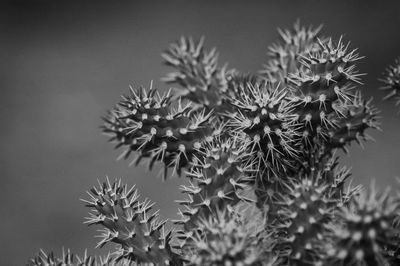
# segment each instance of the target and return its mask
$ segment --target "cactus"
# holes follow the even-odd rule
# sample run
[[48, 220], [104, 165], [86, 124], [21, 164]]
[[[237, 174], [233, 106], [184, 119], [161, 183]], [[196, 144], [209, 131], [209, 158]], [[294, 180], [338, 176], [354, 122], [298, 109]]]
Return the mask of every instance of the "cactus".
[[321, 38], [320, 33], [322, 25], [315, 28], [311, 26], [307, 28], [301, 25], [299, 21], [294, 24], [293, 30], [279, 30], [281, 42], [270, 46], [268, 54], [271, 58], [268, 63], [264, 65], [264, 69], [260, 73], [268, 80], [272, 82], [277, 82], [286, 83], [289, 74], [296, 73], [301, 67], [299, 60], [300, 57], [310, 52], [314, 52], [319, 50], [319, 46], [317, 44], [318, 38]]
[[86, 252], [83, 257], [80, 257], [71, 253], [69, 249], [67, 251], [63, 250], [61, 257], [56, 257], [53, 252], [47, 253], [42, 250], [40, 252], [36, 257], [31, 259], [28, 263], [29, 266], [133, 266], [137, 265], [135, 262], [127, 260], [117, 261], [115, 259], [112, 255], [108, 254], [107, 256], [98, 258], [92, 256], [88, 256]]
[[246, 162], [244, 158], [250, 156], [246, 152], [246, 148], [242, 146], [238, 139], [230, 138], [224, 141], [216, 140], [206, 145], [204, 153], [203, 160], [195, 160], [190, 171], [186, 174], [192, 180], [190, 186], [182, 186], [183, 191], [190, 199], [179, 202], [184, 205], [186, 210], [182, 212], [183, 218], [181, 221], [185, 225], [185, 229], [189, 230], [196, 226], [195, 224], [199, 217], [207, 218], [217, 210], [222, 210], [227, 208], [227, 206], [233, 206], [242, 200], [245, 200], [245, 196], [239, 193], [249, 187], [254, 181], [254, 171], [251, 163]]
[[[164, 166], [164, 179], [168, 176], [168, 168], [184, 179], [181, 188], [185, 198], [178, 201], [182, 206], [178, 213], [180, 217], [170, 224], [151, 208], [155, 205], [149, 200], [139, 201], [139, 191], [134, 187], [129, 188], [120, 178], [111, 183], [108, 178], [88, 192], [89, 199], [83, 200], [90, 211], [85, 224], [101, 226], [98, 248], [112, 244], [116, 250], [106, 257], [74, 256], [69, 250], [60, 257], [42, 251], [27, 263], [31, 266], [101, 266], [149, 265], [284, 266], [332, 265], [377, 266], [398, 265], [400, 261], [400, 195], [376, 192], [374, 183], [368, 191], [349, 185], [351, 178], [350, 170], [339, 163], [338, 148], [347, 151], [353, 141], [361, 145], [372, 138], [367, 134], [370, 129], [379, 129], [379, 112], [373, 105], [373, 101], [362, 98], [361, 75], [357, 69], [357, 63], [362, 57], [341, 37], [337, 39], [321, 35], [321, 27], [305, 27], [296, 22], [292, 30], [279, 30], [281, 41], [269, 48], [270, 59], [258, 74], [244, 73], [219, 66], [217, 50], [206, 50], [203, 37], [198, 41], [183, 37], [162, 54], [166, 64], [176, 69], [163, 80], [181, 87], [161, 93], [156, 88], [132, 88], [104, 118], [103, 132], [124, 151], [119, 158], [132, 159], [135, 165], [146, 160], [151, 170], [157, 162]], [[399, 103], [399, 69], [397, 60], [395, 66], [389, 67], [383, 79], [385, 91]]]
[[393, 241], [393, 236], [399, 233], [398, 228], [395, 227], [394, 221], [399, 214], [398, 210], [399, 204], [398, 200], [389, 195], [389, 189], [382, 193], [376, 193], [375, 184], [372, 183], [369, 191], [362, 193], [360, 196], [353, 199], [349, 207], [344, 206], [338, 213], [338, 217], [343, 225], [334, 232], [334, 244], [328, 254], [330, 262], [334, 265], [390, 265], [385, 256], [384, 250], [389, 247], [395, 247], [399, 244]]
[[123, 185], [120, 180], [112, 183], [108, 180], [99, 186], [99, 188], [94, 187], [89, 191], [90, 199], [86, 201], [88, 207], [94, 210], [87, 219], [86, 223], [90, 225], [98, 224], [104, 227], [100, 234], [101, 239], [97, 247], [101, 247], [110, 242], [120, 245], [117, 256], [117, 260], [123, 259], [127, 259], [139, 262], [157, 263], [159, 265], [180, 265], [180, 259], [178, 254], [174, 253], [170, 245], [171, 235], [165, 228], [165, 221], [159, 221], [158, 212], [151, 212], [151, 209], [154, 204], [147, 200], [140, 202], [138, 192], [134, 187], [128, 189], [127, 185]]
[[296, 113], [299, 115], [299, 122], [303, 124], [303, 130], [302, 135], [309, 141], [315, 137], [325, 134], [327, 130], [334, 129], [336, 120], [342, 117], [348, 118], [343, 113], [354, 105], [353, 101], [352, 85], [355, 83], [360, 83], [360, 77], [355, 68], [355, 62], [360, 59], [355, 50], [349, 51], [348, 46], [350, 45], [345, 45], [341, 39], [336, 43], [330, 39], [325, 42], [318, 40], [319, 47], [318, 51], [301, 57], [300, 61], [304, 67], [299, 71], [289, 75], [289, 85], [292, 89], [292, 101], [297, 103]]
[[325, 185], [318, 185], [317, 182], [310, 179], [303, 179], [301, 183], [293, 184], [286, 198], [281, 202], [276, 203], [282, 205], [278, 212], [278, 216], [276, 220], [277, 225], [273, 225], [278, 234], [277, 238], [282, 241], [277, 246], [278, 252], [288, 252], [280, 256], [286, 257], [291, 265], [317, 265], [322, 263], [321, 257], [324, 253], [322, 242], [328, 225], [333, 217], [334, 210], [337, 203], [328, 196], [329, 187]]
[[242, 137], [244, 142], [251, 152], [255, 152], [260, 159], [262, 164], [271, 170], [276, 169], [285, 168], [288, 159], [296, 156], [296, 143], [297, 137], [295, 129], [296, 125], [296, 116], [292, 114], [292, 106], [289, 101], [284, 101], [286, 93], [278, 87], [275, 87], [269, 83], [254, 84], [248, 83], [245, 85], [241, 86], [241, 98], [231, 99], [231, 103], [235, 108], [236, 112], [232, 116], [230, 120], [230, 125], [234, 132], [243, 132]]
[[215, 48], [210, 51], [206, 51], [203, 46], [204, 38], [196, 42], [191, 38], [182, 37], [179, 41], [171, 45], [168, 51], [162, 54], [166, 64], [177, 69], [177, 72], [172, 72], [162, 79], [168, 83], [175, 83], [182, 86], [183, 90], [179, 91], [177, 95], [199, 104], [204, 108], [211, 109], [216, 109], [223, 105], [222, 96], [227, 90], [226, 69], [218, 67], [218, 55]]
[[269, 252], [271, 243], [260, 242], [260, 236], [258, 235], [263, 233], [262, 229], [265, 221], [259, 217], [255, 220], [257, 223], [247, 220], [243, 217], [232, 212], [222, 211], [216, 211], [216, 214], [207, 218], [202, 218], [198, 220], [198, 227], [201, 232], [194, 235], [192, 245], [196, 253], [192, 256], [190, 265], [206, 266], [217, 265], [241, 265], [245, 266], [252, 265], [267, 265], [277, 259]]
[[400, 60], [398, 57], [395, 61], [394, 65], [392, 65], [387, 68], [381, 81], [383, 84], [381, 88], [383, 90], [388, 91], [388, 94], [383, 98], [386, 99], [384, 100], [393, 98], [396, 102], [395, 104], [398, 105], [400, 104]]
[[373, 139], [369, 135], [365, 133], [366, 129], [370, 128], [379, 129], [379, 122], [377, 122], [377, 118], [378, 110], [371, 105], [371, 100], [367, 101], [362, 98], [360, 93], [357, 93], [355, 97], [352, 105], [346, 108], [345, 114], [344, 118], [340, 118], [336, 123], [336, 128], [328, 132], [328, 140], [326, 145], [331, 149], [334, 148], [342, 148], [347, 151], [346, 145], [349, 145], [352, 141], [356, 141], [361, 146], [363, 139], [364, 141]]
[[148, 90], [142, 88], [138, 90], [131, 89], [130, 95], [123, 97], [123, 100], [104, 118], [105, 122], [103, 129], [105, 133], [110, 134], [112, 140], [117, 140], [117, 147], [122, 146], [127, 146], [126, 150], [120, 156], [128, 158], [132, 151], [139, 152], [139, 156], [136, 159], [136, 164], [143, 158], [149, 158], [149, 168], [151, 169], [156, 161], [162, 161], [165, 165], [165, 178], [168, 167], [172, 167], [180, 175], [183, 168], [186, 167], [200, 146], [202, 142], [211, 140], [215, 130], [213, 127], [211, 113], [204, 110], [196, 112], [192, 109], [190, 103], [183, 103], [179, 100], [176, 107], [172, 106], [171, 96], [170, 92], [161, 96], [156, 89], [151, 88]]

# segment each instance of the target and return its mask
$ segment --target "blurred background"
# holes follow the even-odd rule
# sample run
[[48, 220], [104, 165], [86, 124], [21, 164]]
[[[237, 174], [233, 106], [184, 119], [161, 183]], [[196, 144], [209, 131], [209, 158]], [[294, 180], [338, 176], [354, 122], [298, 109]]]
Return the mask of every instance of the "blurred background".
[[354, 182], [368, 185], [371, 179], [376, 179], [378, 186], [398, 188], [395, 179], [400, 173], [400, 117], [392, 102], [383, 102], [378, 80], [387, 65], [392, 64], [400, 52], [400, 1], [274, 1], [158, 1], [16, 1], [0, 4], [0, 165], [1, 172], [0, 215], [0, 265], [22, 265], [40, 249], [53, 250], [60, 254], [62, 246], [82, 255], [86, 248], [90, 254], [104, 254], [104, 250], [94, 250], [96, 229], [82, 224], [87, 211], [79, 199], [87, 197], [84, 192], [107, 175], [111, 178], [120, 177], [129, 184], [136, 184], [142, 195], [155, 201], [164, 218], [176, 219], [177, 205], [174, 201], [183, 197], [177, 188], [182, 181], [176, 178], [163, 183], [155, 171], [150, 173], [143, 167], [128, 167], [128, 161], [115, 161], [121, 150], [114, 150], [98, 127], [102, 124], [100, 117], [119, 100], [119, 95], [128, 93], [128, 85], [149, 87], [151, 79], [159, 89], [169, 88], [159, 80], [171, 69], [162, 65], [161, 52], [183, 34], [198, 38], [205, 35], [207, 47], [217, 47], [220, 52], [220, 61], [245, 72], [256, 72], [266, 60], [267, 47], [277, 40], [277, 27], [290, 27], [299, 18], [304, 25], [324, 24], [323, 33], [337, 38], [341, 35], [366, 58], [359, 62], [359, 70], [365, 73], [363, 90], [366, 97], [374, 97], [376, 106], [381, 110], [383, 132], [370, 131], [376, 142], [365, 143], [365, 148], [354, 145], [349, 156], [342, 156], [342, 164], [352, 167]]

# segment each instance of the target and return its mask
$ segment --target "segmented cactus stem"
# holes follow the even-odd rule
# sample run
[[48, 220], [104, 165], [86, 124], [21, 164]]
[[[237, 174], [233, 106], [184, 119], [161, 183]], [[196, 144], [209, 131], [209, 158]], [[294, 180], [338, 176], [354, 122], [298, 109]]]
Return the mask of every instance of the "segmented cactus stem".
[[178, 100], [173, 105], [171, 91], [162, 95], [155, 89], [151, 87], [149, 90], [142, 88], [136, 90], [131, 88], [130, 94], [124, 97], [113, 110], [109, 112], [108, 116], [104, 118], [105, 122], [102, 130], [112, 138], [110, 140], [117, 142], [117, 147], [125, 146], [125, 151], [121, 154], [120, 158], [128, 158], [132, 152], [137, 153], [137, 158], [132, 162], [137, 164], [144, 158], [148, 159], [150, 170], [157, 161], [163, 162], [165, 167], [164, 178], [166, 177], [168, 168], [172, 168], [180, 175], [183, 169], [188, 166], [203, 141], [211, 141], [215, 131], [212, 122], [213, 118], [210, 112], [204, 110], [194, 111], [190, 103]]
[[107, 178], [106, 182], [99, 184], [99, 188], [93, 187], [89, 193], [90, 199], [85, 201], [87, 205], [92, 211], [87, 219], [86, 223], [90, 225], [99, 225], [103, 226], [100, 236], [98, 247], [101, 247], [108, 243], [114, 243], [118, 245], [117, 260], [122, 259], [127, 259], [141, 263], [155, 263], [158, 265], [182, 265], [179, 255], [174, 252], [170, 245], [172, 231], [168, 232], [165, 226], [166, 221], [161, 221], [157, 212], [152, 212], [151, 210], [154, 204], [148, 200], [140, 201], [138, 191], [133, 187], [129, 188], [118, 179], [112, 184]]
[[385, 100], [390, 99], [394, 99], [397, 106], [400, 105], [400, 58], [397, 58], [394, 63], [394, 64], [388, 67], [385, 71], [382, 78], [380, 80], [383, 84], [381, 87], [382, 90], [387, 91], [388, 94], [383, 98]]
[[[203, 218], [198, 220], [199, 233], [194, 234], [192, 245], [196, 251], [191, 258], [189, 265], [203, 266], [226, 265], [258, 266], [265, 265], [272, 265], [276, 258], [269, 252], [271, 243], [264, 242], [265, 236], [262, 236], [261, 230], [264, 223], [262, 219], [256, 219], [253, 215], [253, 222], [243, 217], [237, 216], [234, 212], [226, 213], [226, 211], [218, 211], [215, 216], [211, 216], [207, 218]], [[258, 229], [251, 226], [257, 223]]]
[[176, 72], [169, 73], [163, 80], [169, 83], [175, 83], [182, 86], [181, 90], [176, 90], [178, 96], [189, 100], [199, 104], [204, 108], [210, 109], [219, 109], [222, 105], [222, 95], [227, 91], [226, 68], [218, 66], [218, 55], [215, 48], [209, 51], [204, 50], [204, 37], [197, 42], [190, 38], [182, 37], [178, 42], [174, 43], [170, 46], [169, 50], [162, 54], [166, 64], [175, 68]]
[[381, 193], [376, 192], [376, 183], [371, 183], [369, 190], [363, 193], [358, 197], [352, 199], [350, 206], [343, 206], [338, 214], [342, 221], [343, 226], [335, 229], [334, 244], [328, 251], [329, 260], [332, 265], [353, 265], [357, 266], [388, 265], [389, 261], [394, 258], [385, 255], [385, 250], [389, 248], [397, 247], [395, 236], [399, 234], [399, 229], [395, 227], [395, 221], [399, 214], [399, 201], [389, 194], [389, 189]]
[[86, 252], [83, 257], [75, 255], [68, 249], [67, 251], [63, 250], [61, 257], [56, 257], [53, 252], [47, 253], [42, 250], [33, 258], [27, 263], [27, 266], [136, 266], [137, 264], [132, 261], [124, 260], [116, 261], [115, 257], [111, 253], [103, 257], [98, 257], [88, 256]]

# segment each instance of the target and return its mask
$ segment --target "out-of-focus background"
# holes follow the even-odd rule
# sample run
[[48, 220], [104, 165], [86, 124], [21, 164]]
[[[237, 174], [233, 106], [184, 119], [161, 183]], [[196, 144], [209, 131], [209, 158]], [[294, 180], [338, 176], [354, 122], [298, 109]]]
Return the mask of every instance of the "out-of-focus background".
[[375, 97], [375, 103], [381, 110], [383, 132], [370, 131], [376, 142], [366, 143], [364, 150], [356, 145], [351, 148], [351, 157], [343, 156], [342, 163], [353, 168], [354, 183], [368, 184], [373, 177], [380, 187], [389, 186], [396, 188], [395, 176], [400, 175], [400, 119], [392, 102], [382, 102], [378, 79], [386, 66], [400, 54], [400, 1], [294, 1], [282, 0], [277, 1], [158, 1], [16, 1], [0, 4], [0, 190], [0, 265], [22, 265], [41, 248], [47, 251], [53, 249], [59, 254], [63, 246], [81, 254], [87, 249], [88, 253], [104, 254], [103, 250], [94, 250], [96, 229], [82, 224], [86, 211], [79, 199], [85, 197], [85, 191], [107, 175], [111, 178], [120, 177], [129, 184], [136, 184], [142, 195], [155, 201], [164, 218], [176, 218], [177, 204], [173, 201], [183, 197], [177, 189], [182, 180], [175, 179], [162, 183], [156, 171], [149, 173], [146, 169], [129, 167], [127, 161], [115, 161], [119, 154], [100, 132], [101, 116], [119, 100], [119, 94], [128, 93], [128, 84], [149, 86], [151, 79], [157, 88], [169, 88], [159, 80], [171, 69], [162, 65], [160, 53], [181, 35], [188, 35], [196, 38], [205, 35], [207, 47], [217, 47], [220, 52], [220, 62], [246, 72], [256, 72], [266, 60], [267, 47], [278, 38], [276, 27], [289, 28], [299, 18], [303, 24], [324, 25], [323, 33], [337, 38], [343, 35], [366, 58], [359, 62], [359, 71], [369, 73], [363, 80], [365, 97]]

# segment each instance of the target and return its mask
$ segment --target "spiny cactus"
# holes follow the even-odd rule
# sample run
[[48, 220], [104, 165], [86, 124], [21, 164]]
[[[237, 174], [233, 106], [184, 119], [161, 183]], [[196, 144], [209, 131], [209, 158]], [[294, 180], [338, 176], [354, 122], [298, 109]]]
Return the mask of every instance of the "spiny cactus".
[[393, 98], [395, 100], [396, 104], [396, 105], [400, 105], [400, 60], [398, 57], [395, 61], [395, 63], [387, 68], [381, 81], [384, 85], [380, 88], [383, 90], [388, 91], [388, 94], [383, 98], [386, 99], [384, 100]]
[[[286, 249], [279, 246], [279, 250], [283, 250], [288, 249], [288, 260], [294, 265], [299, 263], [313, 265], [320, 263], [321, 259], [319, 258], [323, 253], [320, 248], [322, 247], [321, 243], [323, 239], [324, 227], [332, 217], [333, 213], [329, 205], [329, 201], [322, 195], [325, 189], [323, 187], [315, 189], [315, 186], [310, 192], [307, 186], [312, 187], [308, 183], [301, 191], [293, 191], [294, 199], [288, 199], [285, 203], [285, 208], [279, 212], [281, 225], [277, 226], [282, 228], [282, 244], [286, 244]], [[301, 188], [295, 187], [296, 190]]]
[[82, 258], [77, 255], [72, 254], [69, 248], [67, 251], [63, 250], [61, 257], [56, 257], [53, 252], [47, 253], [42, 250], [38, 253], [36, 257], [31, 259], [28, 263], [28, 266], [134, 266], [138, 265], [134, 262], [126, 260], [122, 260], [117, 262], [113, 256], [109, 255], [103, 257], [95, 258], [97, 257], [88, 256], [86, 252]]
[[180, 259], [178, 254], [174, 253], [170, 245], [171, 237], [171, 231], [167, 232], [165, 225], [165, 221], [159, 221], [158, 212], [151, 212], [151, 209], [154, 204], [147, 200], [140, 202], [138, 192], [134, 187], [128, 189], [127, 185], [123, 185], [120, 180], [111, 184], [108, 179], [98, 188], [94, 187], [89, 191], [90, 199], [86, 201], [88, 207], [93, 210], [87, 219], [86, 223], [90, 225], [98, 224], [104, 227], [101, 233], [98, 247], [101, 247], [108, 243], [112, 242], [120, 245], [118, 251], [117, 260], [122, 259], [129, 259], [138, 262], [156, 263], [158, 265], [181, 265]]
[[212, 143], [207, 143], [204, 149], [202, 159], [196, 159], [187, 175], [191, 180], [189, 186], [182, 185], [182, 191], [188, 196], [188, 200], [177, 201], [184, 206], [184, 210], [179, 212], [183, 218], [176, 223], [182, 223], [186, 232], [191, 235], [193, 230], [197, 227], [197, 222], [198, 218], [207, 219], [212, 216], [219, 210], [224, 210], [235, 205], [243, 200], [247, 200], [243, 192], [250, 188], [254, 182], [254, 178], [255, 170], [252, 168], [253, 164], [245, 157], [252, 157], [247, 152], [245, 147], [238, 138], [230, 138], [224, 140], [216, 139]]
[[353, 105], [352, 100], [352, 94], [350, 89], [353, 83], [360, 83], [360, 77], [355, 68], [355, 62], [360, 59], [355, 50], [348, 51], [348, 46], [343, 43], [341, 38], [336, 44], [330, 39], [324, 43], [320, 39], [318, 42], [320, 49], [316, 52], [303, 55], [300, 60], [304, 67], [302, 70], [290, 75], [290, 86], [292, 89], [292, 101], [297, 103], [296, 113], [299, 115], [299, 121], [304, 125], [303, 137], [310, 138], [323, 134], [328, 130], [334, 128], [336, 118], [341, 117], [343, 110]]
[[167, 94], [160, 95], [156, 89], [151, 88], [148, 90], [143, 88], [139, 89], [131, 89], [130, 95], [124, 96], [122, 101], [104, 118], [105, 122], [103, 130], [111, 136], [111, 140], [117, 140], [117, 147], [122, 146], [127, 147], [121, 157], [128, 158], [131, 152], [138, 152], [139, 154], [135, 162], [137, 163], [143, 158], [147, 158], [150, 160], [149, 164], [150, 170], [156, 161], [162, 161], [165, 165], [165, 169], [164, 178], [168, 167], [172, 167], [180, 176], [182, 168], [186, 167], [200, 147], [202, 142], [212, 140], [212, 136], [215, 132], [213, 127], [211, 113], [204, 110], [195, 112], [192, 108], [190, 103], [183, 103], [179, 100], [175, 106], [173, 106], [170, 90]]
[[[153, 204], [148, 200], [140, 201], [138, 191], [117, 180], [112, 183], [108, 180], [91, 189], [86, 204], [91, 210], [86, 224], [102, 226], [98, 248], [110, 243], [116, 244], [116, 251], [104, 259], [86, 256], [76, 258], [68, 251], [61, 258], [42, 252], [28, 262], [28, 266], [115, 266], [136, 265], [295, 266], [331, 266], [335, 265], [376, 266], [400, 265], [400, 195], [379, 194], [374, 191], [374, 184], [366, 194], [357, 186], [349, 186], [350, 171], [339, 163], [337, 149], [346, 150], [351, 143], [370, 139], [367, 130], [379, 129], [378, 112], [371, 101], [363, 99], [360, 88], [362, 74], [358, 73], [357, 64], [362, 57], [341, 38], [337, 40], [320, 35], [321, 27], [304, 27], [297, 23], [292, 30], [280, 30], [280, 42], [270, 48], [270, 60], [260, 74], [244, 73], [219, 66], [216, 50], [207, 51], [203, 46], [204, 38], [197, 42], [190, 38], [183, 37], [163, 54], [166, 64], [176, 69], [163, 80], [181, 86], [162, 94], [153, 88], [132, 89], [104, 118], [103, 131], [125, 151], [119, 157], [129, 159], [133, 153], [136, 157], [133, 163], [138, 164], [142, 159], [148, 161], [150, 170], [158, 161], [164, 165], [164, 178], [171, 167], [179, 175], [187, 178], [181, 188], [187, 199], [177, 201], [183, 206], [170, 231], [157, 212], [151, 211]], [[389, 68], [383, 80], [390, 97], [399, 98], [399, 69], [397, 65]]]
[[266, 79], [272, 82], [277, 82], [286, 83], [289, 74], [298, 72], [298, 71], [302, 66], [299, 60], [300, 57], [308, 53], [318, 51], [320, 47], [317, 44], [318, 38], [321, 38], [320, 33], [322, 25], [315, 28], [311, 26], [307, 28], [301, 25], [299, 21], [294, 24], [293, 30], [279, 30], [280, 42], [270, 46], [268, 54], [270, 57], [268, 64], [264, 65], [264, 69], [260, 71], [263, 76], [266, 76]]
[[295, 129], [296, 127], [296, 116], [291, 113], [293, 107], [289, 102], [284, 100], [286, 92], [278, 87], [274, 87], [271, 83], [266, 82], [253, 84], [249, 83], [241, 85], [241, 98], [232, 99], [231, 103], [235, 108], [236, 112], [232, 114], [232, 118], [229, 123], [234, 132], [242, 132], [243, 142], [247, 145], [249, 150], [256, 153], [261, 160], [261, 164], [268, 166], [271, 165], [270, 170], [284, 168], [287, 164], [287, 159], [296, 156], [296, 143], [297, 137]]
[[365, 132], [367, 128], [380, 129], [377, 120], [379, 111], [371, 104], [371, 100], [367, 101], [362, 98], [360, 93], [357, 92], [351, 105], [345, 108], [342, 112], [345, 117], [337, 119], [335, 128], [328, 131], [327, 145], [330, 149], [337, 148], [341, 148], [347, 151], [347, 145], [354, 141], [361, 145], [362, 141], [371, 140], [372, 138]]
[[[196, 233], [193, 237], [192, 247], [197, 251], [192, 257], [189, 265], [206, 266], [229, 265], [253, 266], [270, 265], [276, 261], [276, 258], [269, 252], [271, 248], [271, 243], [265, 242], [260, 242], [259, 234], [263, 233], [262, 228], [264, 221], [259, 217], [251, 221], [243, 217], [238, 216], [234, 212], [228, 213], [225, 211], [217, 211], [215, 215], [207, 218], [202, 218], [198, 220], [198, 226], [201, 233]], [[256, 228], [252, 226], [256, 224]]]
[[395, 220], [399, 213], [399, 201], [390, 195], [388, 189], [383, 193], [377, 193], [373, 182], [368, 192], [363, 192], [360, 196], [353, 199], [349, 207], [342, 207], [338, 214], [339, 218], [342, 223], [341, 227], [335, 228], [334, 239], [334, 244], [329, 251], [330, 260], [333, 265], [353, 265], [362, 266], [366, 265], [370, 266], [375, 265], [390, 265], [384, 253], [386, 248], [395, 246], [399, 243], [393, 243], [393, 237], [400, 232], [394, 225]]
[[315, 178], [306, 178], [299, 181], [293, 181], [288, 187], [288, 192], [282, 200], [276, 202], [279, 206], [275, 220], [271, 222], [273, 227], [277, 232], [280, 243], [276, 247], [278, 251], [283, 253], [282, 256], [286, 257], [290, 265], [323, 265], [324, 251], [324, 241], [326, 241], [325, 234], [329, 231], [328, 227], [334, 217], [335, 210], [341, 205], [342, 200], [333, 196], [341, 187], [333, 187], [322, 180], [323, 176], [319, 172]]
[[215, 48], [210, 51], [206, 51], [203, 46], [204, 38], [196, 42], [191, 38], [182, 37], [179, 41], [171, 45], [168, 51], [162, 54], [166, 64], [175, 68], [178, 71], [169, 73], [163, 80], [169, 83], [173, 83], [181, 85], [183, 90], [179, 91], [178, 96], [188, 99], [208, 109], [217, 109], [223, 105], [222, 96], [227, 90], [226, 68], [218, 66], [218, 55]]

